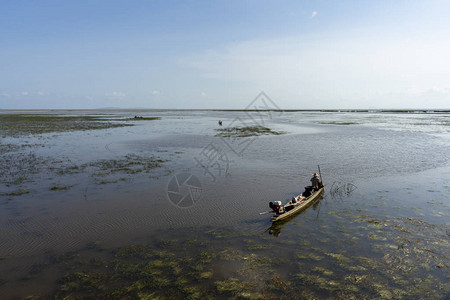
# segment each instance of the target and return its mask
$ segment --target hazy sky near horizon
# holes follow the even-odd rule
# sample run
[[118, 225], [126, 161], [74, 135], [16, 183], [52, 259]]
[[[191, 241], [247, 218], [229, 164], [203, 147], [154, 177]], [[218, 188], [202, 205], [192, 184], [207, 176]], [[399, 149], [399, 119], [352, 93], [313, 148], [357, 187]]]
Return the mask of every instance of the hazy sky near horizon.
[[0, 109], [91, 108], [109, 107], [134, 108], [244, 108], [263, 90], [281, 109], [348, 108], [450, 108], [450, 1], [441, 0], [407, 1], [277, 1], [273, 0], [203, 1], [111, 1], [95, 0], [40, 1], [2, 0], [0, 4]]

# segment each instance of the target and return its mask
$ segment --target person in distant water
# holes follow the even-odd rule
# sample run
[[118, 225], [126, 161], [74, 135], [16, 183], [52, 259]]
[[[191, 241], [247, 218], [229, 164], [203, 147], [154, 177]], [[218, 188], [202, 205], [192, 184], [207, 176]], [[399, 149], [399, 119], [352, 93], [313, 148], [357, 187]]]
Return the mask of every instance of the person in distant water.
[[220, 119], [218, 122], [219, 126], [222, 126], [222, 121]]
[[319, 175], [316, 173], [315, 173], [311, 176], [313, 176], [311, 179], [312, 186], [314, 190], [317, 190], [321, 188], [322, 187], [322, 183], [320, 179], [319, 180]]

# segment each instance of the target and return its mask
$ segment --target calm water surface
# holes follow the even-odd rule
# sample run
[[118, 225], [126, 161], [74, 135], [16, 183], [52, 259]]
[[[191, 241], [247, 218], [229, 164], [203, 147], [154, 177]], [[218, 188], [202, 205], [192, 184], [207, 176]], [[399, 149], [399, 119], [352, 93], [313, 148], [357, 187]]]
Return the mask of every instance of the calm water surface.
[[[2, 138], [2, 145], [18, 145], [14, 152], [0, 153], [10, 168], [27, 172], [21, 184], [5, 186], [0, 201], [0, 294], [5, 298], [64, 296], [112, 295], [108, 289], [94, 288], [92, 283], [69, 282], [77, 272], [101, 274], [121, 273], [120, 259], [141, 267], [150, 261], [161, 261], [172, 269], [154, 265], [157, 276], [168, 279], [158, 286], [136, 286], [136, 278], [124, 275], [97, 277], [96, 283], [114, 286], [123, 283], [133, 287], [115, 296], [185, 298], [316, 298], [445, 299], [450, 296], [449, 275], [450, 200], [449, 135], [450, 116], [446, 114], [340, 113], [288, 112], [263, 118], [253, 113], [253, 120], [244, 112], [192, 111], [142, 111], [138, 112], [113, 112], [115, 117], [123, 118], [138, 115], [162, 118], [150, 121], [133, 121], [137, 126], [88, 131], [80, 131]], [[326, 187], [322, 199], [296, 218], [280, 225], [272, 225], [267, 211], [269, 201], [285, 201], [302, 191], [319, 163]], [[223, 120], [224, 127], [248, 124], [258, 120], [271, 129], [286, 134], [233, 139], [216, 137], [219, 119]], [[174, 175], [188, 174], [196, 178], [195, 203], [176, 205], [171, 197]], [[148, 158], [161, 160], [161, 167], [137, 173], [121, 172], [106, 174], [95, 161], [130, 161], [138, 165]], [[142, 249], [154, 249], [171, 254], [166, 257], [144, 254]], [[145, 247], [130, 256], [119, 254], [132, 245]], [[10, 195], [18, 187], [28, 192], [21, 195]], [[199, 163], [216, 162], [206, 169]], [[62, 114], [75, 114], [87, 112], [58, 112]], [[168, 288], [178, 291], [171, 294], [164, 291]], [[190, 192], [182, 187], [181, 194]]]

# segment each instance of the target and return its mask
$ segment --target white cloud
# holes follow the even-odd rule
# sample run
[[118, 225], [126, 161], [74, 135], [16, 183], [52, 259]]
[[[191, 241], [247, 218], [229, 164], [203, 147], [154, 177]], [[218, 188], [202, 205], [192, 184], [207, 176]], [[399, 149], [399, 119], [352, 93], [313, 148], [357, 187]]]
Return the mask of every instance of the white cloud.
[[12, 96], [8, 93], [0, 93], [0, 97], [3, 98], [9, 98]]
[[114, 92], [105, 95], [106, 97], [111, 98], [121, 98], [126, 97], [126, 94], [122, 92], [112, 91]]
[[[250, 40], [203, 52], [185, 59], [182, 63], [194, 69], [205, 78], [245, 85], [249, 94], [264, 90], [284, 101], [286, 107], [336, 107], [335, 98], [344, 99], [343, 107], [364, 107], [377, 101], [380, 94], [386, 95], [405, 94], [409, 86], [414, 86], [417, 91], [428, 91], [432, 86], [447, 87], [450, 76], [450, 60], [447, 55], [450, 51], [450, 44], [439, 40], [400, 40], [381, 37], [350, 37], [338, 39], [333, 36], [318, 36], [290, 37], [274, 40]], [[384, 103], [376, 103], [382, 107], [388, 107], [397, 98], [385, 96]], [[406, 97], [397, 102], [404, 107], [409, 107]], [[302, 91], [302, 95], [298, 95], [298, 90]], [[315, 102], [307, 99], [318, 99]]]
[[154, 90], [150, 93], [153, 95], [160, 95], [161, 93], [162, 92], [158, 90]]
[[446, 87], [440, 87], [434, 86], [427, 91], [427, 92], [431, 92], [445, 94], [450, 94], [450, 88]]
[[313, 11], [310, 18], [312, 19], [313, 18], [317, 15], [317, 11]]
[[200, 96], [201, 94], [201, 97], [205, 98], [203, 97], [207, 97], [207, 94], [205, 92], [201, 92]]
[[48, 93], [42, 91], [32, 92], [27, 91], [23, 91], [21, 92], [17, 92], [14, 94], [6, 93], [0, 94], [0, 96], [7, 97], [21, 98], [22, 97], [37, 97], [49, 95]]
[[416, 85], [415, 85], [408, 87], [405, 93], [405, 94], [417, 96], [417, 95], [432, 94], [442, 94], [442, 95], [446, 94], [450, 94], [450, 87], [437, 86], [427, 87], [420, 87]]

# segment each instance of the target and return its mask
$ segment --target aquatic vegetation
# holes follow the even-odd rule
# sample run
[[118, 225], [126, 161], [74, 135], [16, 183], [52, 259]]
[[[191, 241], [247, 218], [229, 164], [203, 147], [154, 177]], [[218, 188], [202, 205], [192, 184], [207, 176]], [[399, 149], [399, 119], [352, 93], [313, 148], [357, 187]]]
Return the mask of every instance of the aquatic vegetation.
[[369, 233], [368, 238], [369, 236], [369, 239], [377, 241], [386, 241], [387, 239], [386, 237], [380, 236], [374, 233]]
[[199, 258], [200, 262], [205, 263], [210, 263], [213, 259], [214, 257], [215, 259], [215, 255], [211, 254], [210, 252], [204, 251], [200, 253]]
[[18, 189], [13, 191], [5, 193], [0, 193], [0, 196], [6, 196], [8, 197], [19, 196], [30, 193], [32, 191], [29, 189]]
[[75, 165], [65, 166], [61, 167], [55, 166], [54, 165], [49, 167], [49, 170], [56, 172], [59, 175], [69, 175], [78, 174], [84, 171], [85, 170], [85, 166]]
[[227, 230], [219, 229], [214, 229], [206, 232], [207, 234], [211, 235], [216, 239], [221, 239], [234, 237], [239, 235], [235, 232], [232, 232]]
[[379, 264], [379, 262], [374, 258], [367, 257], [361, 256], [355, 256], [357, 257], [353, 257], [358, 261], [359, 261], [359, 265], [361, 270], [374, 269], [376, 269]]
[[[351, 248], [346, 251], [327, 251], [322, 242], [311, 240], [311, 244], [304, 244], [300, 250], [295, 246], [276, 242], [272, 239], [262, 238], [258, 235], [242, 234], [230, 230], [216, 229], [194, 237], [184, 236], [180, 239], [156, 239], [149, 245], [133, 245], [116, 249], [111, 258], [87, 259], [74, 258], [73, 271], [64, 277], [56, 295], [56, 299], [70, 299], [78, 296], [104, 298], [199, 299], [215, 299], [220, 298], [235, 299], [324, 298], [367, 299], [371, 298], [394, 299], [410, 296], [420, 298], [425, 295], [435, 299], [446, 293], [446, 286], [429, 273], [426, 277], [420, 278], [421, 271], [428, 270], [424, 264], [433, 262], [443, 268], [434, 267], [434, 270], [448, 270], [448, 265], [440, 258], [433, 258], [437, 252], [428, 254], [423, 245], [404, 242], [403, 248], [397, 248], [395, 243], [389, 242], [375, 243], [369, 239], [368, 250], [378, 247], [383, 252], [380, 259], [370, 251], [368, 256], [355, 255]], [[253, 245], [259, 245], [263, 240], [271, 246], [256, 250], [247, 249]], [[395, 239], [386, 231], [386, 236], [391, 241]], [[391, 232], [398, 235], [398, 231], [392, 228]], [[411, 280], [412, 275], [420, 279]], [[214, 234], [219, 234], [220, 238], [216, 239]], [[289, 273], [284, 272], [288, 267]], [[209, 242], [205, 243], [205, 236]]]
[[368, 276], [366, 275], [349, 275], [345, 277], [345, 280], [347, 280], [353, 283], [358, 284], [367, 279]]
[[239, 298], [248, 299], [260, 299], [261, 295], [253, 291], [256, 287], [254, 284], [238, 279], [238, 278], [231, 277], [222, 281], [216, 281], [215, 284], [217, 290], [219, 294], [224, 294], [229, 296], [229, 299], [241, 299]]
[[386, 244], [382, 243], [384, 244], [375, 244], [372, 246], [375, 252], [383, 252], [391, 250], [396, 250], [400, 247], [398, 245], [392, 244]]
[[67, 190], [73, 187], [73, 184], [55, 184], [55, 175], [59, 182], [79, 174], [85, 174], [94, 178], [93, 182], [100, 185], [104, 185], [128, 180], [140, 174], [161, 175], [166, 175], [153, 171], [156, 169], [161, 169], [166, 160], [160, 158], [153, 155], [142, 155], [128, 154], [122, 157], [115, 159], [105, 159], [79, 164], [74, 164], [68, 159], [57, 159], [50, 157], [43, 157], [31, 152], [21, 150], [19, 151], [9, 151], [9, 147], [5, 148], [0, 157], [0, 183], [7, 187], [0, 192], [0, 197], [16, 197], [33, 192], [38, 192], [35, 186], [38, 179], [41, 183], [38, 189], [45, 188], [54, 192]]
[[264, 244], [259, 244], [255, 241], [253, 240], [245, 239], [244, 241], [248, 246], [246, 247], [250, 250], [265, 249], [272, 247], [271, 246], [271, 245], [266, 243]]
[[211, 298], [205, 295], [205, 294], [199, 287], [195, 286], [186, 286], [182, 289], [183, 293], [183, 298], [186, 299], [190, 300], [201, 299], [211, 299]]
[[236, 278], [231, 277], [226, 280], [222, 281], [216, 281], [215, 283], [216, 287], [219, 292], [219, 293], [228, 292], [238, 291], [242, 289], [242, 281], [237, 278]]
[[146, 252], [146, 250], [144, 246], [140, 245], [130, 245], [132, 246], [124, 247], [120, 248], [115, 251], [115, 255], [118, 257], [124, 257], [135, 256]]
[[76, 272], [76, 273], [68, 275], [64, 277], [62, 282], [61, 291], [67, 292], [71, 292], [78, 291], [99, 293], [103, 292], [105, 287], [101, 282], [102, 278], [102, 274]]
[[312, 271], [318, 272], [324, 274], [322, 275], [330, 276], [334, 274], [334, 272], [330, 270], [328, 270], [322, 267], [317, 266], [313, 268]]
[[44, 168], [48, 161], [45, 159], [39, 157], [33, 153], [29, 153], [13, 152], [0, 155], [0, 170], [3, 172], [0, 172], [0, 182], [6, 185], [6, 187], [17, 186], [24, 184], [29, 181], [31, 176], [39, 173], [42, 168]]
[[311, 252], [307, 252], [305, 253], [297, 254], [296, 257], [300, 259], [311, 260], [315, 261], [319, 261], [323, 259], [324, 257], [318, 254]]
[[120, 159], [100, 160], [93, 162], [80, 166], [81, 170], [87, 167], [95, 168], [94, 169], [93, 175], [97, 177], [100, 176], [105, 176], [116, 173], [135, 174], [144, 172], [148, 173], [152, 169], [161, 167], [161, 164], [166, 161], [152, 156], [150, 157], [146, 157], [133, 154], [128, 154], [124, 158]]
[[211, 271], [206, 271], [201, 273], [200, 274], [200, 278], [203, 279], [207, 279], [212, 277], [213, 276], [213, 272]]
[[25, 135], [43, 134], [48, 133], [74, 131], [95, 130], [113, 128], [127, 126], [134, 126], [131, 124], [114, 122], [107, 117], [109, 116], [91, 116], [87, 115], [75, 116], [66, 116], [50, 114], [0, 114], [0, 135], [7, 136], [13, 136], [15, 137]]
[[338, 261], [338, 262], [343, 263], [349, 263], [351, 260], [347, 257], [344, 256], [344, 255], [337, 253], [326, 253], [327, 255], [332, 257]]
[[356, 125], [360, 123], [355, 122], [347, 122], [331, 121], [320, 121], [316, 123], [319, 123], [317, 124], [332, 125]]
[[376, 282], [372, 284], [372, 285], [376, 291], [377, 291], [379, 296], [383, 299], [392, 299], [393, 296], [391, 292], [389, 287], [388, 287]]
[[310, 274], [306, 274], [300, 273], [295, 275], [295, 278], [299, 280], [303, 285], [308, 286], [315, 286], [319, 288], [320, 289], [322, 289], [330, 291], [338, 289], [339, 284], [336, 281], [327, 279], [327, 278], [319, 276], [320, 275]]
[[189, 244], [193, 244], [197, 243], [198, 239], [194, 238], [190, 239], [187, 239], [183, 242]]
[[15, 144], [6, 144], [0, 143], [0, 155], [2, 155], [6, 153], [18, 151], [20, 148], [20, 146]]
[[265, 135], [280, 135], [285, 133], [286, 132], [278, 131], [274, 131], [269, 128], [262, 126], [248, 126], [246, 127], [237, 127], [223, 128], [217, 129], [215, 130], [219, 132], [214, 136], [225, 137], [247, 137]]
[[71, 186], [53, 186], [51, 187], [50, 188], [51, 191], [68, 190]]
[[[188, 243], [183, 240], [179, 240], [162, 245], [159, 241], [154, 245], [133, 245], [114, 250], [114, 258], [108, 262], [103, 260], [96, 263], [92, 260], [83, 261], [96, 271], [86, 272], [77, 270], [70, 275], [65, 276], [56, 298], [69, 298], [78, 295], [88, 295], [105, 298], [114, 297], [149, 297], [195, 299], [215, 299], [219, 297], [226, 297], [232, 299], [276, 299], [274, 292], [276, 290], [285, 292], [289, 284], [282, 280], [271, 267], [286, 265], [288, 261], [281, 258], [264, 256], [230, 248], [226, 248], [221, 251], [210, 251], [210, 245], [192, 242]], [[221, 265], [227, 261], [232, 263], [234, 271], [226, 278], [218, 278], [216, 272], [218, 264]], [[85, 265], [75, 265], [74, 268], [87, 269]], [[197, 253], [193, 255], [187, 254], [193, 250]], [[180, 253], [180, 245], [184, 245], [183, 249]], [[200, 247], [202, 251], [195, 251]], [[80, 276], [81, 273], [89, 276]]]
[[159, 120], [162, 118], [158, 117], [144, 117], [138, 116], [140, 117], [136, 117], [123, 119], [117, 118], [119, 119], [113, 119], [115, 120], [122, 121], [120, 120], [131, 121], [148, 121]]

